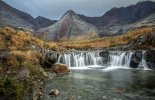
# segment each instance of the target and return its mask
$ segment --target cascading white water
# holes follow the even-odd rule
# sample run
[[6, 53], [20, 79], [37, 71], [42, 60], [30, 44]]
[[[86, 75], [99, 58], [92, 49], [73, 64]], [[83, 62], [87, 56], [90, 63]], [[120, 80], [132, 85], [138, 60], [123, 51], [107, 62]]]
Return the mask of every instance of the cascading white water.
[[100, 56], [98, 51], [94, 52], [73, 52], [61, 54], [58, 59], [58, 63], [61, 63], [66, 64], [70, 67], [79, 67], [88, 66], [103, 65], [103, 58]]
[[[132, 59], [132, 54], [133, 56], [134, 52], [116, 51], [109, 51], [108, 56], [105, 56], [107, 57], [105, 61], [105, 57], [102, 57], [100, 56], [100, 52], [98, 51], [92, 51], [84, 52], [81, 51], [77, 52], [70, 52], [61, 54], [58, 58], [58, 61], [56, 62], [68, 65], [70, 67], [83, 67], [83, 69], [86, 65], [86, 69], [88, 67], [105, 67], [105, 69], [111, 70], [121, 68], [126, 68], [126, 69], [130, 68], [130, 64]], [[138, 67], [138, 68], [149, 69], [149, 67], [146, 62], [146, 52], [144, 51], [142, 51], [142, 59]], [[104, 53], [103, 51], [102, 53]], [[105, 65], [107, 66], [104, 66]]]
[[133, 53], [131, 52], [122, 52], [118, 51], [120, 52], [110, 52], [110, 66], [119, 66], [130, 67], [130, 63], [131, 59]]
[[150, 69], [146, 61], [146, 51], [142, 51], [142, 59], [138, 66], [138, 68], [140, 68], [141, 70], [141, 68], [145, 70], [150, 70]]

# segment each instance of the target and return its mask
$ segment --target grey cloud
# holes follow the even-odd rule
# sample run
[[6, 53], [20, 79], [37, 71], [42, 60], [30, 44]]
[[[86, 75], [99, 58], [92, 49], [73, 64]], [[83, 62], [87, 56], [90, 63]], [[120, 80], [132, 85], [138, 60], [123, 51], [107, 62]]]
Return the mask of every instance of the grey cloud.
[[128, 6], [129, 5], [137, 3], [137, 2], [141, 0], [3, 0], [12, 6], [18, 9], [26, 12], [30, 14], [35, 17], [39, 16], [43, 16], [52, 19], [58, 19], [68, 10], [73, 10], [77, 13], [86, 15], [87, 16], [100, 16], [104, 14], [107, 11], [114, 7]]

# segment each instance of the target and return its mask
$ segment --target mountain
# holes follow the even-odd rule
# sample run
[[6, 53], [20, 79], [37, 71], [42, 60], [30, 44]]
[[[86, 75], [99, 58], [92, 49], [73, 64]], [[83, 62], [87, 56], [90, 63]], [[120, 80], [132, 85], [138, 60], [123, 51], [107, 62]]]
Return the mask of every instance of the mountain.
[[42, 28], [47, 27], [57, 22], [57, 20], [51, 20], [41, 16], [37, 16], [39, 17], [35, 18], [35, 21], [38, 22], [38, 23], [41, 29]]
[[118, 8], [115, 7], [105, 13], [103, 16], [99, 17], [88, 17], [83, 15], [79, 15], [80, 17], [81, 18], [86, 21], [92, 24], [97, 26], [98, 27], [111, 26], [120, 24], [121, 25], [125, 24], [129, 24], [140, 20], [141, 19], [148, 17], [148, 16], [153, 14], [154, 12], [155, 14], [155, 2], [151, 1], [141, 1], [143, 2], [138, 2], [137, 4], [126, 7], [122, 7]]
[[93, 38], [98, 37], [98, 33], [96, 27], [82, 20], [74, 11], [70, 10], [66, 12], [60, 20], [56, 23], [48, 27], [44, 28], [43, 28], [38, 31], [40, 36], [47, 40], [67, 40], [84, 39], [89, 39]]
[[28, 14], [17, 9], [12, 7], [4, 2], [0, 0], [0, 26], [9, 26], [18, 27], [22, 27], [30, 29], [36, 29], [38, 28], [38, 24], [37, 24], [32, 16]]
[[[123, 34], [121, 33], [126, 31], [128, 30], [124, 30], [124, 25], [127, 26], [127, 25], [131, 26], [131, 24], [134, 24], [140, 21], [145, 20], [145, 19], [153, 14], [155, 14], [155, 2], [151, 1], [141, 1], [143, 2], [138, 2], [137, 4], [126, 7], [122, 7], [118, 8], [115, 7], [110, 10], [103, 15], [104, 16], [98, 17], [89, 17], [82, 15], [80, 15], [81, 18], [87, 22], [92, 24], [99, 28], [100, 30], [100, 34], [101, 36], [112, 35], [116, 35]], [[128, 27], [127, 27], [127, 29], [133, 29]]]
[[143, 1], [136, 3], [138, 4], [127, 6], [129, 7], [123, 7], [117, 8], [115, 7], [108, 11], [102, 16], [98, 17], [88, 17], [84, 15], [77, 14], [73, 11], [67, 11], [64, 15], [59, 21], [53, 20], [52, 20], [39, 16], [36, 18], [34, 18], [30, 15], [17, 9], [12, 7], [1, 0], [0, 1], [0, 27], [7, 26], [16, 27], [20, 27], [28, 29], [37, 31], [38, 30], [39, 35], [44, 38], [48, 40], [74, 40], [74, 38], [83, 39], [88, 39], [100, 36], [100, 37], [109, 36], [120, 35], [127, 32], [127, 31], [142, 27], [149, 27], [155, 25], [155, 2], [151, 1]]
[[33, 30], [36, 30], [40, 28], [46, 27], [55, 23], [57, 21], [53, 20], [53, 21], [46, 18], [40, 16], [35, 19], [36, 18], [34, 18], [30, 15], [17, 9], [12, 7], [4, 2], [5, 1], [0, 0], [0, 25], [1, 27], [4, 26], [16, 27], [20, 27]]

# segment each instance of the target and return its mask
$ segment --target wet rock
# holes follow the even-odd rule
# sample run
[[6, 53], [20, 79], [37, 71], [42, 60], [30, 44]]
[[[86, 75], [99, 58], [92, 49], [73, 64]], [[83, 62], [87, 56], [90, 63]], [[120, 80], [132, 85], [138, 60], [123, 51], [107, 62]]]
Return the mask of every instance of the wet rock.
[[102, 57], [108, 58], [109, 56], [109, 52], [107, 51], [103, 51], [99, 52], [99, 55]]
[[57, 64], [59, 63], [55, 64], [52, 66], [53, 73], [54, 72], [57, 74], [63, 74], [71, 72], [70, 71], [69, 67], [67, 65], [63, 64]]
[[58, 96], [60, 92], [59, 91], [58, 89], [51, 89], [49, 93], [49, 95], [56, 96]]
[[155, 63], [147, 62], [148, 67], [151, 69], [155, 69]]
[[45, 58], [44, 66], [49, 67], [50, 67], [55, 63], [57, 62], [57, 55], [58, 57], [57, 53], [50, 53], [46, 55]]
[[148, 63], [149, 67], [153, 68], [154, 70], [155, 68], [155, 58], [154, 60], [155, 56], [155, 50], [148, 50], [150, 51], [146, 51], [146, 62]]
[[108, 97], [106, 96], [102, 96], [102, 99], [104, 100], [108, 100]]
[[99, 54], [102, 58], [103, 63], [106, 64], [108, 63], [109, 59], [109, 52], [107, 51], [103, 51], [99, 52]]
[[155, 56], [155, 50], [148, 50], [150, 51], [146, 51], [146, 61], [149, 62], [155, 63], [155, 58], [154, 60]]
[[137, 68], [142, 58], [142, 52], [140, 51], [136, 51], [132, 56], [130, 64], [131, 69], [132, 68]]

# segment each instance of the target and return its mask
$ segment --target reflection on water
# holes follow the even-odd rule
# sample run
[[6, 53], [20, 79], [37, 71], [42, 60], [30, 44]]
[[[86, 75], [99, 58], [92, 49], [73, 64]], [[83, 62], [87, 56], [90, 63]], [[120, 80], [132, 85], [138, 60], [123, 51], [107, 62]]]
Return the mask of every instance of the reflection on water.
[[[153, 71], [145, 71], [126, 69], [122, 69], [106, 72], [100, 69], [90, 69], [86, 70], [72, 70], [71, 74], [58, 76], [50, 77], [47, 81], [45, 87], [45, 100], [64, 100], [68, 99], [79, 100], [155, 100], [155, 72]], [[48, 92], [53, 88], [58, 88], [56, 89], [60, 90], [60, 95], [57, 97], [52, 97], [48, 96]], [[51, 76], [51, 73], [49, 73], [49, 76]]]

